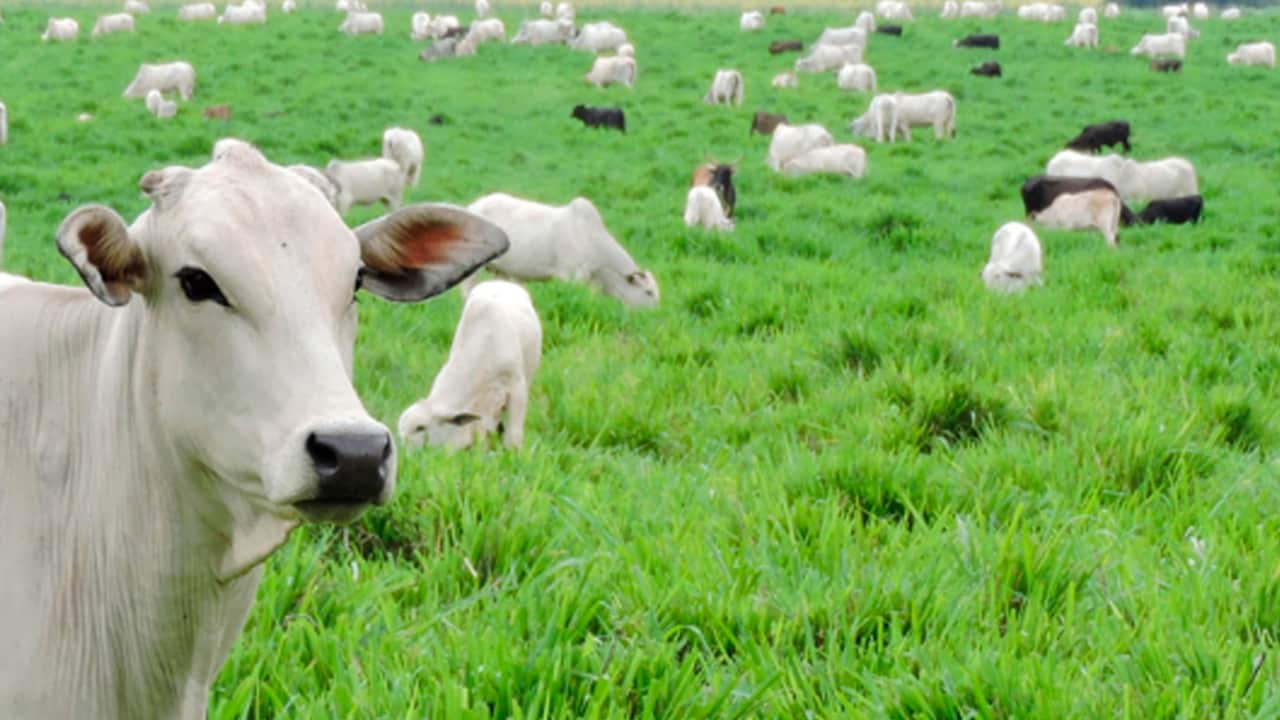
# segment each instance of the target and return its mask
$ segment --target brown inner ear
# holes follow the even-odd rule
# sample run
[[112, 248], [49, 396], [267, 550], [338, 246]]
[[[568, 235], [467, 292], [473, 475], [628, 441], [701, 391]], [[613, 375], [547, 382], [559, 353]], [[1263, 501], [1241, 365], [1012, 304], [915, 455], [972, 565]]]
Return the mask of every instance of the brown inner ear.
[[104, 282], [111, 284], [123, 283], [129, 285], [135, 280], [142, 278], [145, 272], [145, 263], [141, 252], [131, 243], [114, 243], [107, 240], [108, 229], [106, 223], [89, 221], [80, 227], [78, 237], [81, 244], [86, 250], [90, 264], [97, 268]]
[[[462, 228], [455, 224], [446, 222], [432, 222], [423, 224], [403, 225], [392, 230], [394, 239], [390, 244], [393, 258], [380, 254], [375, 260], [375, 269], [385, 272], [399, 272], [406, 268], [420, 268], [445, 262], [449, 258], [451, 246], [463, 239]], [[390, 266], [376, 267], [386, 262]]]

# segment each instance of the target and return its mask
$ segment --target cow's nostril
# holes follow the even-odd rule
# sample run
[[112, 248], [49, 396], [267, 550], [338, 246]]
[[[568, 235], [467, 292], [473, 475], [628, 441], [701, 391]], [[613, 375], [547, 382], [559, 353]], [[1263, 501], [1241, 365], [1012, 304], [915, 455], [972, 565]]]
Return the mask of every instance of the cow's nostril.
[[319, 439], [315, 433], [310, 433], [306, 442], [306, 449], [313, 462], [316, 471], [322, 475], [331, 475], [339, 469], [340, 462], [337, 450], [331, 445]]

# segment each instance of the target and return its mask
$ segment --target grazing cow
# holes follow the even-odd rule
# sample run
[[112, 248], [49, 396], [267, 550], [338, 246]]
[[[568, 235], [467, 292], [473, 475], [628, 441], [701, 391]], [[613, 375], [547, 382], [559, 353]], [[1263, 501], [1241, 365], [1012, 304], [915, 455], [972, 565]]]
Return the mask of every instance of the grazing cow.
[[990, 77], [1002, 77], [1002, 69], [998, 61], [988, 61], [974, 67], [970, 70], [970, 74], [977, 76]]
[[490, 433], [499, 432], [506, 448], [522, 447], [530, 386], [540, 364], [542, 349], [542, 327], [528, 292], [518, 284], [497, 280], [478, 283], [467, 296], [446, 362], [434, 379], [428, 396], [407, 408], [399, 418], [398, 431], [406, 447], [417, 449], [426, 441], [432, 446], [458, 450], [470, 447]]
[[765, 19], [763, 14], [757, 11], [749, 11], [742, 14], [740, 20], [740, 30], [744, 32], [752, 32], [762, 30], [765, 24]]
[[1155, 72], [1180, 73], [1182, 69], [1183, 64], [1181, 60], [1171, 59], [1153, 59], [1150, 63], [1150, 69]]
[[598, 53], [615, 50], [622, 45], [628, 42], [627, 34], [620, 28], [607, 22], [585, 24], [577, 35], [571, 38], [568, 42], [569, 47], [576, 50], [584, 50]]
[[999, 36], [996, 34], [972, 34], [953, 41], [953, 47], [958, 48], [978, 48], [999, 49], [1000, 45]]
[[403, 172], [406, 187], [417, 187], [420, 181], [420, 176], [424, 158], [423, 144], [419, 135], [413, 130], [401, 127], [390, 127], [385, 130], [382, 139], [382, 156], [395, 162]]
[[1099, 177], [1073, 177], [1039, 175], [1026, 179], [1020, 190], [1026, 216], [1030, 217], [1048, 208], [1059, 195], [1079, 193], [1091, 190], [1107, 190], [1118, 194], [1116, 187], [1108, 181]]
[[941, 19], [953, 19], [960, 16], [959, 6], [955, 0], [946, 0], [943, 4], [940, 14]]
[[[659, 288], [653, 274], [640, 268], [608, 231], [599, 212], [590, 200], [580, 196], [563, 206], [552, 206], [526, 200], [501, 193], [494, 193], [478, 199], [469, 206], [470, 211], [491, 221], [506, 231], [510, 241], [510, 249], [490, 262], [487, 267], [495, 276], [522, 281], [558, 280], [585, 283], [632, 307], [652, 307], [659, 303]], [[478, 279], [472, 278], [463, 284], [464, 295]]]
[[573, 24], [564, 21], [554, 20], [535, 19], [522, 22], [518, 32], [511, 40], [511, 44], [521, 44], [538, 45], [567, 43], [572, 37], [574, 30]]
[[709, 186], [715, 191], [727, 217], [732, 218], [736, 204], [736, 189], [733, 184], [732, 179], [738, 163], [728, 164], [708, 161], [698, 165], [695, 169], [691, 181], [691, 187], [698, 186]]
[[196, 79], [194, 68], [187, 62], [177, 61], [168, 63], [152, 64], [143, 63], [134, 78], [122, 93], [125, 98], [145, 98], [148, 92], [154, 89], [163, 92], [177, 91], [184, 102], [190, 100], [194, 91]]
[[1260, 65], [1268, 67], [1274, 67], [1276, 63], [1276, 50], [1274, 45], [1269, 42], [1241, 43], [1235, 51], [1227, 55], [1228, 64], [1255, 65]]
[[854, 178], [861, 178], [866, 173], [867, 157], [866, 152], [861, 147], [851, 144], [839, 144], [826, 147], [813, 148], [786, 161], [782, 166], [780, 172], [785, 175], [794, 176], [825, 173], [847, 175]]
[[180, 21], [189, 21], [214, 20], [217, 16], [216, 7], [211, 3], [203, 2], [183, 5], [178, 8], [177, 19]]
[[487, 18], [472, 23], [467, 35], [473, 38], [473, 42], [477, 43], [490, 42], [506, 42], [505, 26], [499, 18]]
[[1095, 153], [1103, 148], [1119, 144], [1123, 146], [1124, 152], [1128, 152], [1132, 149], [1129, 140], [1131, 130], [1129, 122], [1118, 120], [1085, 126], [1079, 135], [1066, 143], [1066, 148], [1083, 152]]
[[120, 32], [135, 32], [135, 21], [133, 16], [127, 13], [118, 13], [99, 16], [91, 32], [91, 36], [95, 37]]
[[176, 103], [165, 99], [159, 90], [152, 89], [147, 94], [145, 98], [145, 105], [148, 111], [158, 118], [163, 119], [175, 117], [178, 107]]
[[1096, 156], [1083, 154], [1072, 150], [1062, 150], [1051, 158], [1045, 170], [1048, 175], [1079, 177], [1101, 177], [1112, 183], [1124, 201], [1164, 199], [1199, 194], [1198, 183], [1194, 166], [1184, 158], [1170, 157], [1141, 163], [1119, 155]]
[[797, 52], [803, 50], [803, 42], [799, 40], [787, 40], [783, 41], [772, 41], [769, 47], [769, 52], [774, 55], [786, 52]]
[[703, 98], [703, 102], [709, 104], [729, 104], [741, 106], [743, 101], [744, 87], [744, 81], [740, 72], [732, 69], [722, 69], [716, 71], [710, 90]]
[[[331, 207], [337, 209], [339, 190], [335, 183], [321, 171], [308, 165], [296, 164], [286, 168], [303, 178], [320, 192]], [[218, 148], [215, 144], [215, 155]]]
[[898, 129], [905, 141], [911, 142], [910, 128], [917, 126], [933, 126], [935, 138], [956, 137], [956, 100], [946, 91], [938, 90], [920, 94], [896, 93], [894, 98], [897, 110]]
[[399, 165], [391, 159], [379, 157], [374, 159], [349, 161], [331, 160], [325, 168], [325, 174], [338, 189], [336, 208], [341, 215], [345, 215], [353, 205], [369, 205], [381, 202], [394, 211], [402, 206], [405, 187], [405, 174]]
[[881, 94], [873, 97], [869, 104], [868, 109], [864, 114], [852, 120], [849, 126], [850, 132], [856, 136], [870, 137], [881, 143], [890, 143], [895, 142], [899, 126], [898, 109], [895, 95], [889, 94]]
[[865, 44], [866, 34], [876, 31], [877, 24], [873, 13], [864, 10], [859, 13], [853, 26], [863, 31], [863, 40]]
[[47, 42], [51, 40], [58, 41], [71, 41], [77, 38], [79, 30], [79, 22], [72, 18], [49, 18], [47, 24], [45, 32], [41, 36], [42, 42]]
[[1111, 19], [1119, 17], [1121, 13], [1119, 4], [1115, 2], [1107, 2], [1104, 7], [1103, 14], [1105, 18]]
[[474, 6], [476, 18], [479, 19], [487, 18], [492, 10], [488, 0], [475, 0]]
[[1152, 58], [1171, 57], [1181, 59], [1185, 58], [1186, 48], [1186, 36], [1176, 33], [1169, 33], [1165, 34], [1144, 34], [1137, 45], [1130, 52], [1132, 56], [1145, 55]]
[[626, 129], [624, 110], [617, 107], [606, 108], [602, 107], [589, 107], [582, 105], [576, 105], [573, 109], [570, 117], [578, 119], [587, 127], [598, 127], [613, 128], [625, 133]]
[[240, 5], [228, 4], [225, 8], [223, 14], [216, 19], [219, 24], [266, 24], [265, 7], [247, 0]]
[[690, 227], [702, 227], [713, 230], [732, 231], [735, 226], [734, 221], [726, 215], [716, 192], [710, 187], [703, 185], [696, 185], [691, 187], [687, 195], [683, 219], [686, 225]]
[[757, 133], [767, 135], [771, 135], [779, 124], [787, 123], [787, 119], [785, 115], [781, 114], [770, 113], [762, 111], [755, 111], [749, 133]]
[[793, 125], [781, 123], [775, 127], [766, 160], [767, 165], [772, 169], [780, 172], [784, 164], [798, 156], [815, 148], [835, 145], [833, 136], [819, 124]]
[[1235, 20], [1241, 18], [1241, 11], [1239, 8], [1231, 7], [1229, 8], [1225, 8], [1221, 11], [1220, 18], [1223, 20]]
[[1118, 229], [1120, 225], [1122, 203], [1115, 191], [1103, 189], [1095, 189], [1076, 193], [1059, 194], [1046, 209], [1032, 214], [1031, 218], [1046, 227], [1069, 230], [1098, 229], [1110, 247], [1118, 244]]
[[1098, 26], [1091, 24], [1084, 24], [1082, 23], [1075, 26], [1072, 33], [1064, 43], [1064, 46], [1073, 47], [1096, 48], [1098, 44]]
[[786, 11], [785, 7], [781, 5], [775, 5], [770, 7], [769, 12], [770, 15], [785, 15]]
[[1000, 227], [993, 236], [990, 257], [981, 274], [984, 283], [990, 290], [1006, 293], [1020, 292], [1033, 285], [1042, 285], [1043, 262], [1041, 244], [1031, 228], [1020, 222], [1008, 222]]
[[554, 18], [554, 7], [550, 0], [542, 0], [539, 7], [539, 13], [541, 17], [549, 19]]
[[825, 28], [813, 46], [842, 46], [855, 45], [865, 50], [867, 43], [867, 31], [857, 25], [843, 28]]
[[346, 17], [338, 29], [342, 33], [352, 36], [367, 34], [374, 35], [382, 35], [384, 31], [384, 22], [380, 13], [374, 12], [350, 12]]
[[1181, 197], [1153, 200], [1137, 216], [1138, 223], [1149, 224], [1160, 222], [1176, 224], [1193, 223], [1199, 223], [1203, 207], [1203, 198], [1199, 194]]
[[585, 80], [599, 88], [612, 84], [619, 83], [633, 88], [636, 80], [636, 62], [634, 58], [622, 56], [613, 56], [611, 57], [597, 57], [594, 62], [591, 71], [585, 75]]
[[132, 225], [105, 205], [84, 205], [68, 215], [56, 232], [57, 247], [82, 277], [87, 290], [0, 276], [0, 347], [23, 349], [0, 364], [0, 568], [0, 632], [0, 707], [9, 718], [204, 718], [211, 686], [250, 614], [266, 560], [302, 522], [351, 522], [371, 505], [388, 503], [394, 491], [396, 452], [389, 431], [366, 412], [351, 382], [357, 315], [352, 293], [360, 287], [392, 300], [418, 301], [442, 292], [507, 247], [504, 232], [453, 205], [418, 205], [350, 230], [306, 183], [243, 143], [197, 170], [177, 166], [146, 173], [139, 184], [152, 203]]
[[900, 36], [904, 33], [901, 25], [895, 25], [886, 24], [878, 26], [875, 30], [876, 33], [894, 36]]
[[1189, 40], [1198, 38], [1200, 33], [1192, 28], [1185, 17], [1174, 17], [1167, 20], [1167, 32], [1180, 34], [1184, 36]]
[[858, 45], [834, 45], [820, 44], [811, 48], [809, 55], [796, 61], [794, 66], [796, 72], [824, 72], [838, 68], [846, 63], [861, 63], [863, 58], [863, 48]]
[[150, 14], [150, 8], [148, 4], [142, 0], [126, 0], [124, 4], [124, 11], [132, 15], [145, 14]]
[[1078, 15], [1078, 24], [1083, 25], [1097, 25], [1097, 11], [1091, 7], [1086, 7], [1081, 9]]
[[771, 80], [771, 86], [775, 88], [794, 88], [798, 86], [798, 80], [797, 75], [793, 72], [785, 72], [777, 75]]
[[869, 92], [875, 92], [877, 88], [877, 79], [875, 71], [871, 66], [864, 64], [845, 64], [839, 70], [836, 77], [837, 87], [846, 90], [855, 90]]

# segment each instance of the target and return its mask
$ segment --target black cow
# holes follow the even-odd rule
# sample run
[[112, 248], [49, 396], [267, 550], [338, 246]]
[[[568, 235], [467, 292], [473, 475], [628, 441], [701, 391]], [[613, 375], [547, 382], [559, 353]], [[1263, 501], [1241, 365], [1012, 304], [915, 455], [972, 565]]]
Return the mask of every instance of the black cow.
[[587, 127], [599, 127], [614, 128], [626, 133], [625, 116], [621, 108], [616, 107], [606, 108], [589, 107], [581, 105], [576, 105], [571, 113], [571, 117], [581, 120]]
[[[1114, 185], [1104, 179], [1095, 177], [1085, 178], [1038, 175], [1030, 178], [1022, 184], [1021, 191], [1025, 212], [1028, 217], [1047, 209], [1059, 195], [1080, 193], [1089, 190], [1106, 189], [1119, 195]], [[1121, 225], [1128, 226], [1136, 224], [1136, 217], [1127, 206], [1121, 203]]]
[[970, 71], [971, 75], [987, 77], [1002, 77], [1002, 69], [999, 63], [995, 61], [988, 61], [974, 67]]
[[772, 113], [761, 111], [756, 111], [753, 117], [752, 124], [749, 133], [757, 133], [767, 135], [771, 135], [778, 124], [787, 122], [786, 116], [782, 114]]
[[1083, 152], [1095, 152], [1106, 146], [1121, 144], [1125, 152], [1129, 152], [1132, 148], [1129, 142], [1130, 126], [1128, 122], [1120, 120], [1086, 126], [1077, 137], [1066, 143], [1066, 148]]
[[897, 36], [902, 36], [903, 32], [902, 26], [898, 25], [885, 24], [883, 25], [879, 25], [875, 28], [874, 32], [882, 34]]
[[1150, 64], [1150, 69], [1155, 72], [1180, 73], [1182, 68], [1182, 61], [1175, 59], [1153, 59]]
[[769, 47], [770, 54], [779, 54], [784, 52], [799, 51], [803, 51], [803, 42], [800, 40], [783, 40], [772, 42]]
[[953, 42], [953, 47], [962, 48], [980, 48], [999, 49], [1000, 45], [998, 34], [972, 34]]
[[1145, 224], [1152, 224], [1158, 222], [1164, 222], [1178, 224], [1199, 222], [1203, 206], [1203, 199], [1201, 195], [1192, 195], [1168, 199], [1154, 200], [1137, 216], [1140, 223]]

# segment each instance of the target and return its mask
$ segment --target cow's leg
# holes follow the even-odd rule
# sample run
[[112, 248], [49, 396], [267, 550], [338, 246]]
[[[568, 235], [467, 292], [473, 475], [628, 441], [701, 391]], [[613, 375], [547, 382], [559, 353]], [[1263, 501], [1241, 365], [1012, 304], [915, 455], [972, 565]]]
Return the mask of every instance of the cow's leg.
[[527, 384], [521, 381], [517, 387], [508, 395], [506, 411], [506, 422], [503, 429], [503, 441], [505, 446], [509, 448], [517, 448], [522, 447], [525, 421], [527, 414]]

